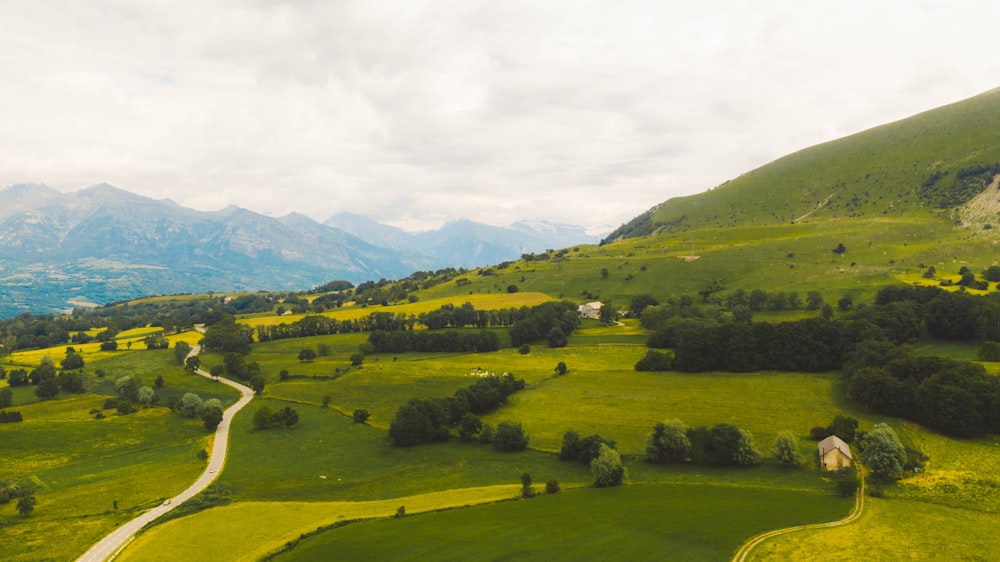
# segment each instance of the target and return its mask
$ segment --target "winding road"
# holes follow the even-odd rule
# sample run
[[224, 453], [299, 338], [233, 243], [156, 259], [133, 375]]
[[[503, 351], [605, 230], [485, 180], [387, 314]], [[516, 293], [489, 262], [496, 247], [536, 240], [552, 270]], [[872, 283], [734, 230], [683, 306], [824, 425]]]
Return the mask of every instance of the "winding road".
[[[184, 491], [154, 508], [123, 524], [93, 546], [76, 561], [80, 562], [103, 562], [113, 557], [125, 547], [143, 527], [172, 510], [208, 487], [220, 474], [224, 465], [227, 451], [230, 423], [234, 416], [252, 400], [254, 393], [250, 388], [220, 376], [218, 381], [240, 391], [241, 399], [224, 411], [223, 418], [216, 431], [212, 450], [207, 467], [197, 480]], [[198, 368], [197, 374], [214, 380], [210, 373]], [[200, 346], [194, 346], [189, 356], [200, 353]]]
[[748, 539], [737, 551], [732, 558], [732, 562], [744, 562], [754, 548], [766, 540], [784, 534], [804, 530], [831, 528], [848, 524], [858, 519], [861, 515], [864, 507], [865, 487], [865, 475], [862, 467], [860, 480], [861, 484], [856, 493], [855, 504], [853, 510], [845, 518], [830, 522], [797, 526], [763, 532]]

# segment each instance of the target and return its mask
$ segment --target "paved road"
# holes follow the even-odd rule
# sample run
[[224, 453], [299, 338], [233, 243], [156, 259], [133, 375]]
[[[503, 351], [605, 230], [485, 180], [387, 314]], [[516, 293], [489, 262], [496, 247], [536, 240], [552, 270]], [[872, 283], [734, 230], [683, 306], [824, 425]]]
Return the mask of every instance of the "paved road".
[[[202, 491], [216, 479], [222, 471], [226, 456], [230, 424], [233, 417], [253, 399], [253, 392], [250, 388], [220, 376], [218, 381], [240, 391], [242, 396], [238, 402], [231, 406], [224, 412], [223, 419], [216, 431], [213, 447], [207, 468], [192, 485], [176, 496], [120, 526], [93, 546], [79, 558], [77, 562], [102, 562], [109, 559], [131, 541], [140, 529]], [[208, 378], [213, 378], [208, 372], [199, 369], [195, 373]], [[191, 350], [193, 355], [200, 351], [200, 347], [196, 346]]]
[[776, 536], [801, 530], [830, 528], [845, 525], [858, 519], [863, 513], [865, 493], [865, 476], [864, 469], [858, 462], [857, 466], [860, 472], [861, 484], [856, 493], [854, 509], [843, 519], [831, 522], [797, 526], [764, 532], [748, 539], [740, 548], [732, 558], [732, 562], [744, 562], [754, 548], [766, 540]]

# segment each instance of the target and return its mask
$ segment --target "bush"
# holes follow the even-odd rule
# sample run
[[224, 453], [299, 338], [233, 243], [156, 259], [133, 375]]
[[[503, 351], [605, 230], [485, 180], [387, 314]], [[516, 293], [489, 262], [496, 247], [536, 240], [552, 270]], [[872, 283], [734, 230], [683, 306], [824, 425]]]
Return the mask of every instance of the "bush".
[[672, 370], [673, 364], [673, 355], [669, 353], [659, 352], [653, 350], [649, 350], [644, 357], [639, 360], [634, 366], [635, 371], [648, 371], [659, 372]]
[[600, 447], [598, 456], [590, 463], [591, 471], [594, 478], [594, 485], [597, 487], [610, 487], [619, 485], [623, 483], [626, 477], [626, 470], [621, 460], [619, 453], [614, 449], [602, 443]]
[[[355, 409], [352, 416], [354, 423], [358, 423], [363, 424], [367, 421], [370, 416], [369, 412], [365, 409]], [[326, 396], [323, 400], [325, 401]], [[326, 403], [323, 404], [326, 405]]]
[[494, 437], [494, 445], [497, 450], [505, 452], [513, 452], [525, 450], [529, 442], [529, 438], [524, 432], [520, 423], [512, 422], [500, 422], [497, 425]]
[[834, 478], [837, 494], [843, 497], [850, 497], [854, 496], [859, 486], [857, 475], [854, 467], [845, 467], [837, 471]]
[[546, 482], [546, 486], [545, 488], [546, 494], [554, 494], [560, 492], [560, 486], [558, 480], [554, 479], [551, 479]]
[[523, 355], [526, 355], [530, 353], [530, 346], [527, 344], [523, 344], [518, 348], [518, 352]]

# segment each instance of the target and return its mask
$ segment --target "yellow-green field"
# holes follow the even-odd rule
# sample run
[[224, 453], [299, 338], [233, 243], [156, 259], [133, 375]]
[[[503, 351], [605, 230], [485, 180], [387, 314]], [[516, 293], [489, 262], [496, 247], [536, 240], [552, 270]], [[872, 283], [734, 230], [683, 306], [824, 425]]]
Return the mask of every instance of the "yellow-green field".
[[[137, 538], [116, 560], [137, 561], [214, 560], [251, 561], [258, 560], [306, 532], [342, 521], [393, 516], [401, 505], [408, 514], [507, 500], [519, 497], [520, 485], [499, 485], [477, 488], [449, 490], [376, 501], [346, 502], [243, 502], [211, 509], [158, 526]], [[252, 540], [247, 535], [247, 529], [253, 529]]]
[[[491, 310], [503, 308], [518, 308], [524, 306], [534, 306], [553, 299], [545, 294], [534, 292], [521, 292], [512, 294], [472, 294], [422, 300], [417, 302], [386, 306], [356, 306], [328, 311], [320, 315], [339, 320], [352, 320], [365, 317], [375, 312], [386, 312], [394, 314], [415, 315], [440, 309], [444, 305], [453, 305], [457, 307], [467, 302], [471, 303], [477, 310]], [[307, 314], [292, 315], [252, 316], [240, 320], [241, 323], [253, 326], [268, 326], [293, 323], [304, 318]]]

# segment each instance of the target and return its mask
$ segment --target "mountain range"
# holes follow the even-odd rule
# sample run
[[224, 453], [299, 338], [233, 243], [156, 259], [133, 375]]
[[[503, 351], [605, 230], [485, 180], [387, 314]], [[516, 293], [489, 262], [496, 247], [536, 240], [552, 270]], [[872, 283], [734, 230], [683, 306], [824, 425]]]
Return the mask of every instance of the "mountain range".
[[355, 282], [373, 279], [402, 277], [417, 270], [480, 266], [517, 258], [523, 253], [595, 241], [582, 228], [546, 223], [517, 223], [505, 229], [464, 220], [449, 223], [435, 231], [412, 234], [358, 215], [337, 215], [322, 224], [296, 212], [276, 219], [234, 206], [210, 213], [189, 209], [168, 200], [153, 200], [104, 183], [66, 194], [41, 184], [16, 184], [0, 190], [0, 318], [25, 312], [44, 313], [150, 295], [212, 291], [303, 290], [337, 278]]

